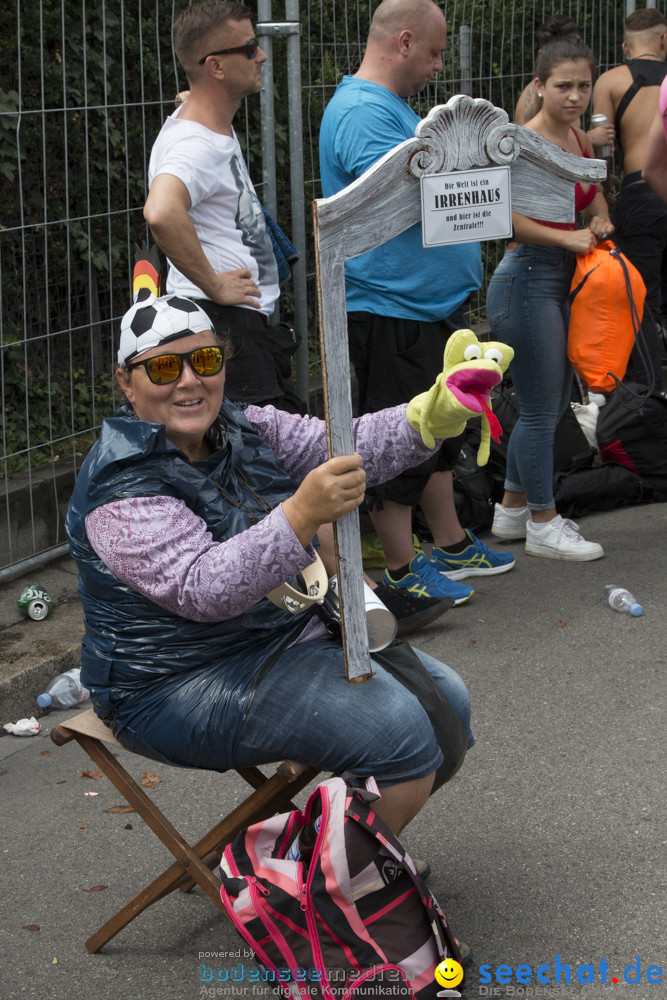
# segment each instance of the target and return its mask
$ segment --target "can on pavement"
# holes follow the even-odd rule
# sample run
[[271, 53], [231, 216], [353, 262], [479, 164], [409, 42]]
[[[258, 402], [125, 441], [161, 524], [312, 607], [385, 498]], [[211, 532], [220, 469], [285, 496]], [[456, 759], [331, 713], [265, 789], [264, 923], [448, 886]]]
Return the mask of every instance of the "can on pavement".
[[18, 607], [22, 611], [29, 617], [34, 620], [41, 620], [47, 617], [51, 609], [52, 602], [50, 597], [44, 588], [37, 585], [31, 585], [24, 588], [18, 599]]
[[[604, 159], [611, 155], [611, 145], [603, 145], [601, 146], [595, 146], [594, 148], [597, 158]], [[608, 120], [606, 114], [595, 114], [591, 116], [591, 128], [593, 129], [601, 125], [606, 124]]]

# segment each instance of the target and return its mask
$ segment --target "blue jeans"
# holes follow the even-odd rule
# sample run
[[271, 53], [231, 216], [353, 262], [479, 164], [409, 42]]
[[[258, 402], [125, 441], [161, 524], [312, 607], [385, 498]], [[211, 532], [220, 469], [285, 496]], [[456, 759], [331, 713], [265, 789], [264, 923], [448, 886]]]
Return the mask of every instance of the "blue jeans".
[[[358, 776], [374, 776], [380, 787], [427, 776], [436, 770], [443, 759], [427, 715], [418, 700], [378, 664], [373, 663], [374, 675], [363, 683], [352, 684], [346, 679], [342, 647], [338, 641], [323, 639], [293, 645], [281, 654], [255, 691], [235, 753], [235, 766], [244, 766], [288, 758], [304, 761], [336, 774], [348, 771]], [[415, 650], [419, 658], [443, 689], [469, 736], [469, 747], [474, 742], [470, 730], [470, 699], [465, 683], [454, 670], [425, 653]]]
[[560, 417], [570, 403], [573, 373], [567, 357], [568, 297], [575, 264], [575, 254], [560, 248], [518, 244], [516, 249], [506, 251], [489, 284], [486, 306], [488, 319], [495, 339], [511, 346], [515, 352], [510, 371], [520, 409], [520, 417], [511, 434], [508, 448], [505, 489], [526, 494], [528, 507], [532, 510], [549, 510], [555, 506], [553, 490], [553, 450], [555, 431]]

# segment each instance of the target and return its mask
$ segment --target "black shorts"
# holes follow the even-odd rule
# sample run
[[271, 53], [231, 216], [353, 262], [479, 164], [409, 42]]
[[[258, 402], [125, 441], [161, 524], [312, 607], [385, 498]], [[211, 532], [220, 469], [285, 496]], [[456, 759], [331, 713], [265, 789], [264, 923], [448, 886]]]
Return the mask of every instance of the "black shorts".
[[206, 299], [195, 299], [196, 303], [207, 313], [218, 336], [230, 338], [233, 346], [233, 354], [226, 366], [225, 397], [232, 401], [264, 405], [270, 403], [278, 408], [303, 414], [308, 411], [305, 403], [297, 397], [294, 385], [290, 378], [292, 358], [298, 346], [296, 335], [288, 324], [282, 323], [272, 326], [260, 311], [236, 306], [223, 306]]
[[[355, 368], [358, 387], [358, 413], [362, 414], [409, 402], [414, 396], [429, 389], [442, 370], [445, 345], [451, 333], [466, 326], [464, 306], [439, 323], [391, 318], [363, 312], [347, 313], [350, 358]], [[444, 441], [435, 455], [419, 465], [405, 471], [391, 481], [369, 489], [367, 502], [369, 509], [382, 506], [383, 499], [409, 506], [418, 504], [432, 472], [451, 470], [456, 463], [463, 435]]]

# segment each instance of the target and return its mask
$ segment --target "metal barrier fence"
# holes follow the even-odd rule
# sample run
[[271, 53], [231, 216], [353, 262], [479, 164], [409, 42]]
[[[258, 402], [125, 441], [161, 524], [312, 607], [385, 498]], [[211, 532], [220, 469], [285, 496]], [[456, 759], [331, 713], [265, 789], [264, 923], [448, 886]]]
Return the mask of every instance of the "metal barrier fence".
[[[65, 551], [64, 514], [77, 470], [101, 423], [117, 403], [112, 377], [118, 320], [128, 305], [134, 244], [148, 236], [142, 214], [150, 147], [185, 80], [171, 49], [171, 23], [186, 0], [127, 3], [123, 0], [39, 0], [33, 6], [10, 0], [0, 12], [0, 385], [3, 401], [0, 441], [0, 579], [8, 579]], [[304, 395], [310, 370], [317, 365], [316, 306], [309, 233], [311, 200], [319, 195], [317, 139], [321, 113], [342, 75], [358, 67], [375, 3], [367, 0], [258, 0], [259, 34], [272, 59], [260, 102], [248, 100], [235, 122], [259, 196], [301, 250], [301, 260], [280, 308], [306, 336], [298, 362], [297, 381]], [[517, 96], [532, 75], [535, 29], [555, 8], [544, 0], [451, 0], [446, 5], [450, 36], [443, 73], [425, 89], [415, 105], [420, 113], [460, 91], [485, 98], [512, 113]], [[603, 70], [621, 60], [622, 24], [633, 0], [568, 0], [557, 7], [577, 19]], [[484, 248], [487, 275], [494, 268], [500, 248], [490, 243]], [[483, 314], [483, 289], [474, 305], [475, 317]]]

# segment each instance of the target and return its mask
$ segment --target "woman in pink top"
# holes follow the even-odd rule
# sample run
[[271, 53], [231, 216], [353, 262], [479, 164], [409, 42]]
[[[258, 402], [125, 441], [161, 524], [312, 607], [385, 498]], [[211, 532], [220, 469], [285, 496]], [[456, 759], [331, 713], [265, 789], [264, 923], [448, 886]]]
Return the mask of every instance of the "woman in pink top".
[[[586, 254], [613, 231], [602, 189], [594, 185], [575, 187], [575, 209], [587, 222], [586, 228], [577, 228], [577, 223], [552, 223], [513, 213], [514, 238], [490, 281], [487, 297], [487, 314], [494, 336], [513, 347], [515, 354], [510, 369], [520, 408], [520, 416], [510, 438], [503, 501], [496, 505], [492, 533], [504, 539], [526, 538], [526, 550], [530, 555], [578, 561], [598, 559], [604, 555], [601, 545], [583, 540], [575, 523], [557, 514], [553, 491], [553, 448], [556, 425], [570, 402], [573, 373], [567, 358], [568, 298], [577, 254]], [[590, 138], [573, 124], [589, 106], [595, 61], [591, 51], [577, 38], [550, 41], [539, 52], [535, 68], [535, 83], [542, 102], [540, 110], [525, 126], [576, 156], [593, 156]]]

